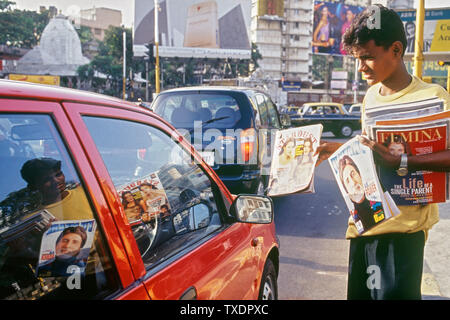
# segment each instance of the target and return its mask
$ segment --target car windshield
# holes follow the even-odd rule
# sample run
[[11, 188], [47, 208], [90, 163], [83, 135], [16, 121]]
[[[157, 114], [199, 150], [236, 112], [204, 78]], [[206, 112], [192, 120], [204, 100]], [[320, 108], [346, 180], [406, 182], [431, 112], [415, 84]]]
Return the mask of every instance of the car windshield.
[[194, 128], [194, 125], [201, 124], [208, 128], [235, 128], [242, 117], [241, 112], [238, 102], [234, 97], [225, 94], [205, 93], [200, 94], [196, 93], [185, 93], [181, 94], [161, 95], [155, 102], [154, 108], [155, 112], [161, 116], [177, 128]]

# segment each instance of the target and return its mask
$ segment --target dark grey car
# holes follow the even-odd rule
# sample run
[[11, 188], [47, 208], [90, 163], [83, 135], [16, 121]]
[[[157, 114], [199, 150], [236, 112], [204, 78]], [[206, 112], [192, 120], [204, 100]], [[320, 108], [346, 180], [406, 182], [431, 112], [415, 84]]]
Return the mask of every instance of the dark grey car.
[[268, 177], [270, 170], [273, 146], [276, 131], [290, 125], [289, 117], [285, 116], [280, 118], [277, 108], [268, 95], [261, 91], [255, 89], [232, 87], [189, 87], [169, 90], [160, 93], [152, 104], [152, 110], [164, 118], [185, 135], [196, 148], [201, 152], [204, 159], [215, 171], [232, 193], [251, 193], [264, 194], [267, 187]]

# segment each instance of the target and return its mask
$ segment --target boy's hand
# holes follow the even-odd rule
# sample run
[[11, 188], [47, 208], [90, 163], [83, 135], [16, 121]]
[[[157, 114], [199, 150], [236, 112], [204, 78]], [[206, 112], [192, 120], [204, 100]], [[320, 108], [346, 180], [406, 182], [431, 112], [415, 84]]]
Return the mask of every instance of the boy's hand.
[[321, 142], [314, 155], [315, 156], [319, 153], [319, 157], [316, 163], [316, 167], [323, 161], [328, 159], [341, 145], [342, 147], [342, 143], [335, 142], [321, 141]]
[[399, 166], [401, 157], [393, 155], [389, 152], [388, 148], [381, 144], [371, 140], [364, 136], [358, 136], [359, 141], [364, 145], [370, 147], [374, 152], [374, 158], [376, 162], [380, 165], [388, 168], [397, 169]]

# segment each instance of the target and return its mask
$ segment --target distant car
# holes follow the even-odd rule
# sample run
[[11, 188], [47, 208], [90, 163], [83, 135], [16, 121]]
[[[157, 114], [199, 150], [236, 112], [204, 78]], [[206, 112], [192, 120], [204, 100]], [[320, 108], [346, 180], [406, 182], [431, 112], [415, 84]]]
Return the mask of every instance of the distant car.
[[152, 110], [161, 116], [186, 135], [202, 155], [207, 163], [212, 167], [231, 192], [264, 194], [268, 184], [268, 172], [270, 171], [273, 146], [276, 131], [289, 126], [290, 122], [288, 115], [280, 116], [276, 106], [267, 94], [261, 91], [249, 88], [227, 87], [188, 87], [169, 90], [160, 93], [152, 104]]
[[316, 102], [312, 103], [305, 103], [298, 112], [299, 113], [290, 115], [291, 122], [293, 126], [299, 126], [310, 125], [319, 123], [323, 125], [323, 132], [332, 132], [335, 136], [347, 138], [352, 136], [354, 131], [361, 129], [361, 121], [359, 116], [349, 114], [345, 109], [341, 103], [325, 102]]
[[350, 114], [359, 115], [361, 115], [361, 105], [363, 104], [359, 103], [355, 103], [357, 104], [352, 104], [349, 109], [350, 110], [348, 110]]
[[0, 82], [0, 300], [62, 299], [66, 300], [115, 299], [147, 300], [208, 299], [234, 300], [249, 299], [276, 299], [279, 264], [279, 251], [275, 231], [272, 200], [266, 196], [248, 195], [232, 195], [212, 170], [189, 143], [171, 125], [149, 110], [116, 98], [71, 89], [4, 80]]

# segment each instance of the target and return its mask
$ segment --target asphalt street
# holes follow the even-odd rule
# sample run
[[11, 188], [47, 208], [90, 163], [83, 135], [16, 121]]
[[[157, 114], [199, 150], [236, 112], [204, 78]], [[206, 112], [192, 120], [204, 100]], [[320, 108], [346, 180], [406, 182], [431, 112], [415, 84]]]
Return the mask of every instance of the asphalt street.
[[[348, 220], [348, 211], [328, 163], [324, 162], [315, 170], [315, 193], [307, 194], [298, 194], [274, 198], [276, 231], [280, 241], [280, 272], [278, 281], [279, 291], [279, 299], [286, 300], [310, 299], [315, 300], [346, 300], [349, 241], [344, 239]], [[422, 290], [423, 299], [450, 299], [450, 262], [450, 240], [448, 236], [450, 229], [450, 204], [440, 204], [440, 222], [433, 227], [426, 244]], [[346, 141], [336, 139], [325, 134], [324, 138], [336, 141]]]

